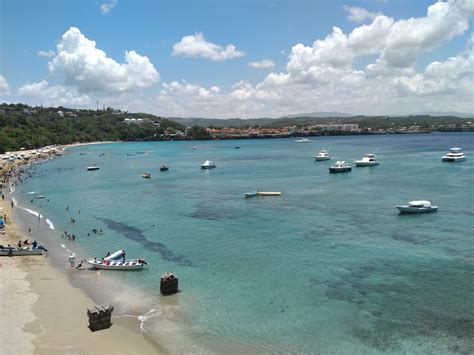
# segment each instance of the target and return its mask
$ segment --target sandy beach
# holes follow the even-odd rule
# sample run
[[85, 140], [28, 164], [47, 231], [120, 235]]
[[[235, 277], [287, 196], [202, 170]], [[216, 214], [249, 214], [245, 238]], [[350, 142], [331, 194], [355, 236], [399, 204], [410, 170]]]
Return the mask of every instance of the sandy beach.
[[[140, 335], [139, 320], [132, 318], [112, 318], [112, 328], [92, 333], [88, 327], [87, 308], [97, 304], [80, 289], [72, 286], [68, 281], [67, 272], [71, 272], [65, 262], [65, 273], [53, 267], [49, 261], [47, 255], [41, 256], [0, 257], [0, 305], [2, 312], [0, 319], [0, 354], [149, 354], [163, 352]], [[0, 244], [16, 246], [19, 240], [25, 241], [28, 237], [31, 243], [35, 235], [26, 236], [12, 218], [12, 210], [5, 186], [3, 192], [6, 197], [0, 204], [7, 217], [5, 231], [0, 237]]]

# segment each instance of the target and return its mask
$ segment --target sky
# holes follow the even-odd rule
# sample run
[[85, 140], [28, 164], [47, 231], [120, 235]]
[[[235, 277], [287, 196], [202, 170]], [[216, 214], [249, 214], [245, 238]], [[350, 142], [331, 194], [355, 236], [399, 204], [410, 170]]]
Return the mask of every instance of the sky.
[[340, 0], [101, 0], [0, 0], [0, 102], [18, 102], [34, 105], [88, 108], [111, 107], [132, 112], [145, 112], [167, 117], [249, 118], [274, 117], [307, 112], [334, 111], [353, 114], [386, 115], [452, 111], [474, 113], [474, 0]]

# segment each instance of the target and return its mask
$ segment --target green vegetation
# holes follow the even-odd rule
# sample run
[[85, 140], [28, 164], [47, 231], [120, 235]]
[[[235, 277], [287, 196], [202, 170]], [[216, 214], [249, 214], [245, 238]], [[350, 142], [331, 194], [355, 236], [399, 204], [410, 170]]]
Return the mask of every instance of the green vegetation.
[[[114, 110], [110, 108], [103, 110], [76, 110], [60, 107], [54, 108], [32, 107], [21, 104], [0, 104], [0, 152], [20, 149], [21, 147], [30, 148], [36, 148], [53, 144], [67, 144], [75, 142], [108, 141], [174, 140], [187, 138], [185, 131], [185, 127], [178, 123], [149, 114], [138, 113], [132, 114]], [[124, 119], [142, 119], [142, 122], [125, 123]]]
[[195, 125], [189, 129], [188, 128], [187, 133], [190, 139], [195, 140], [206, 140], [213, 139], [212, 135], [204, 128], [196, 125]]

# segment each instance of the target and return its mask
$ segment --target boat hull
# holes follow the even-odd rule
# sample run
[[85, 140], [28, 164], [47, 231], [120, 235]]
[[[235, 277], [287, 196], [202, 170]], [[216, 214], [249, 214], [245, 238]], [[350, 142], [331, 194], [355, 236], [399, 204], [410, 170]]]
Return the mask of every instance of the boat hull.
[[458, 162], [465, 161], [466, 159], [465, 155], [464, 157], [455, 158], [451, 157], [443, 157], [442, 160], [444, 162]]
[[435, 212], [438, 210], [438, 206], [424, 207], [419, 208], [415, 208], [408, 206], [396, 206], [400, 213], [408, 214], [409, 213], [413, 214], [420, 213], [426, 213]]
[[352, 168], [353, 167], [337, 168], [330, 167], [329, 170], [330, 173], [340, 173], [351, 172]]
[[124, 261], [126, 262], [118, 261], [113, 261], [107, 264], [105, 263], [101, 263], [101, 261], [87, 260], [87, 262], [91, 267], [95, 269], [112, 270], [120, 270], [125, 271], [142, 270], [144, 267], [144, 263], [141, 263], [135, 260], [133, 261]]
[[355, 161], [356, 166], [362, 167], [369, 166], [374, 166], [379, 165], [379, 162], [369, 162]]
[[321, 161], [330, 160], [330, 157], [326, 156], [323, 157], [315, 156], [315, 161]]
[[216, 168], [216, 166], [214, 165], [210, 165], [208, 166], [201, 166], [201, 169], [209, 169]]
[[283, 193], [279, 192], [262, 192], [258, 191], [257, 194], [257, 196], [279, 196]]
[[[43, 251], [42, 250], [32, 249], [21, 249], [13, 248], [12, 251], [11, 256], [19, 256], [38, 255], [42, 255], [43, 253]], [[10, 256], [9, 253], [9, 249], [5, 248], [6, 249], [0, 250], [0, 256]]]

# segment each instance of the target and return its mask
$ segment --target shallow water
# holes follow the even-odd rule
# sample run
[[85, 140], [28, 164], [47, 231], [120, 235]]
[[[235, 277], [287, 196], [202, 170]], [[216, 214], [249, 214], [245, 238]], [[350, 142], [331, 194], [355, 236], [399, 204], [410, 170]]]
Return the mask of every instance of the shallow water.
[[[159, 310], [144, 326], [145, 332], [159, 343], [176, 332], [185, 337], [171, 350], [220, 352], [411, 353], [474, 353], [474, 250], [472, 240], [474, 205], [474, 134], [464, 133], [422, 135], [318, 137], [308, 144], [295, 144], [291, 139], [200, 142], [155, 142], [110, 144], [72, 148], [61, 158], [39, 165], [37, 175], [18, 187], [15, 195], [23, 207], [39, 212], [54, 225], [57, 242], [86, 257], [100, 256], [124, 247], [129, 258], [143, 257], [151, 264], [144, 272], [107, 274], [112, 281], [118, 281], [125, 295], [135, 286], [148, 297], [147, 307]], [[347, 174], [328, 174], [328, 167], [337, 159], [352, 161], [369, 152], [376, 152], [381, 166], [358, 168]], [[393, 206], [415, 199], [429, 199], [441, 207], [438, 213], [419, 215], [399, 215]], [[159, 277], [166, 270], [179, 275], [181, 294], [169, 297], [159, 297]], [[440, 157], [452, 146], [462, 146], [469, 160], [461, 163], [442, 163]], [[263, 191], [283, 191], [282, 197], [243, 198], [244, 193], [256, 189]], [[312, 158], [320, 149], [329, 147], [332, 161], [315, 163]], [[213, 160], [218, 168], [204, 171], [198, 166], [207, 159]], [[63, 230], [77, 235], [75, 242], [59, 237]], [[46, 196], [45, 200], [32, 200], [32, 190]], [[100, 170], [89, 172], [84, 168], [92, 164], [100, 165]], [[159, 172], [159, 164], [170, 164], [170, 171]], [[92, 233], [92, 228], [104, 229], [103, 236]], [[153, 174], [150, 180], [140, 177], [145, 171]]]

